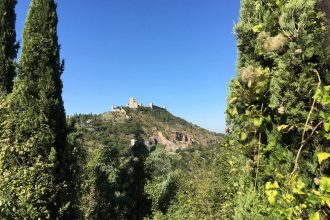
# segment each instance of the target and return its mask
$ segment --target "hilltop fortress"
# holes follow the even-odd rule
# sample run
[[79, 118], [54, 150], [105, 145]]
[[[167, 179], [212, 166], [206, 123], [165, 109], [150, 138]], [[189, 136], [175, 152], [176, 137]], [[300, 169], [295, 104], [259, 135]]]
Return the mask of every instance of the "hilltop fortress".
[[147, 106], [143, 106], [143, 104], [142, 103], [138, 103], [135, 99], [134, 97], [131, 97], [128, 104], [126, 105], [128, 106], [123, 106], [115, 107], [117, 106], [112, 106], [112, 112], [126, 112], [124, 108], [137, 109], [141, 107], [145, 107], [153, 109], [161, 109], [166, 110], [166, 106], [162, 107], [157, 106], [152, 103], [151, 103]]

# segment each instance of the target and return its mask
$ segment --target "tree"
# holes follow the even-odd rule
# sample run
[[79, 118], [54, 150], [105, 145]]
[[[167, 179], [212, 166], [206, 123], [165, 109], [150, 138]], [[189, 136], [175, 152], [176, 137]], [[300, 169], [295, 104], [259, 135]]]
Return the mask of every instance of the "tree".
[[158, 145], [155, 151], [151, 152], [147, 158], [145, 162], [145, 168], [147, 176], [147, 180], [144, 189], [152, 203], [152, 210], [153, 214], [159, 212], [166, 213], [166, 212], [176, 193], [177, 183], [177, 172], [174, 166], [174, 161], [178, 159], [167, 152], [163, 146]]
[[18, 44], [16, 42], [16, 38], [15, 23], [16, 19], [15, 10], [15, 6], [17, 2], [16, 0], [2, 0], [0, 3], [0, 96], [7, 94], [12, 91], [13, 80], [15, 76], [15, 66], [14, 61], [16, 57], [18, 48]]
[[66, 184], [63, 183], [66, 172], [64, 158], [64, 154], [66, 146], [66, 124], [62, 96], [62, 86], [61, 75], [63, 71], [63, 64], [60, 59], [60, 47], [58, 43], [57, 30], [58, 19], [54, 0], [32, 0], [27, 17], [23, 35], [23, 46], [19, 66], [19, 72], [12, 92], [8, 97], [4, 106], [7, 112], [7, 116], [3, 124], [2, 144], [0, 156], [0, 177], [5, 180], [0, 183], [0, 192], [1, 204], [5, 208], [1, 209], [1, 218], [24, 218], [37, 219], [54, 218], [60, 215], [69, 204], [67, 204]]
[[144, 192], [145, 178], [145, 173], [144, 162], [148, 152], [145, 146], [140, 138], [136, 137], [137, 142], [132, 146], [127, 147], [128, 143], [123, 144], [122, 140], [114, 140], [107, 146], [102, 146], [102, 148], [95, 147], [91, 152], [88, 162], [85, 167], [85, 183], [84, 194], [81, 203], [81, 208], [86, 219], [141, 219], [149, 213], [150, 205]]
[[232, 219], [234, 213], [233, 198], [236, 194], [239, 187], [236, 176], [243, 172], [238, 169], [234, 169], [236, 164], [242, 164], [241, 156], [235, 154], [235, 149], [222, 147], [217, 145], [206, 147], [194, 147], [189, 149], [185, 149], [174, 154], [163, 150], [159, 148], [152, 152], [146, 162], [146, 166], [149, 176], [145, 189], [152, 201], [152, 215], [147, 219]]
[[320, 209], [325, 217], [327, 212], [325, 203], [330, 196], [326, 190], [316, 191], [321, 183], [314, 183], [312, 178], [330, 174], [326, 164], [322, 166], [318, 165], [315, 156], [324, 151], [329, 151], [329, 139], [330, 89], [329, 56], [326, 43], [327, 32], [325, 15], [321, 8], [321, 0], [276, 0], [259, 1], [243, 0], [241, 6], [240, 20], [236, 27], [239, 53], [237, 78], [231, 82], [228, 110], [228, 123], [233, 136], [253, 167], [252, 171], [254, 191], [262, 190], [260, 195], [265, 194], [268, 201], [268, 214], [282, 218], [306, 218], [312, 213]]

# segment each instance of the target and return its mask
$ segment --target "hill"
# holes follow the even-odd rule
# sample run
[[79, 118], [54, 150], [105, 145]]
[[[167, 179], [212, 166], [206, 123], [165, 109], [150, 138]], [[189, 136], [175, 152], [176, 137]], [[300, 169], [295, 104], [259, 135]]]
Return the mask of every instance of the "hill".
[[85, 115], [82, 114], [73, 116], [71, 119], [82, 128], [85, 145], [90, 147], [97, 146], [106, 146], [113, 145], [126, 147], [133, 144], [137, 139], [141, 139], [148, 148], [150, 150], [156, 147], [157, 144], [163, 145], [168, 151], [174, 151], [198, 145], [205, 146], [218, 143], [222, 140], [222, 134], [219, 134], [209, 131], [173, 115], [165, 109], [161, 108], [151, 108], [139, 106], [138, 108], [123, 107], [117, 111], [108, 112], [98, 115], [89, 114]]
[[[71, 139], [76, 138], [77, 153], [75, 159], [80, 174], [77, 178], [79, 183], [78, 190], [82, 196], [79, 202], [75, 204], [86, 219], [141, 219], [152, 214], [151, 207], [158, 203], [154, 198], [159, 198], [159, 203], [163, 203], [165, 208], [172, 199], [176, 191], [178, 176], [182, 167], [182, 177], [191, 167], [185, 168], [187, 162], [190, 158], [190, 152], [218, 149], [217, 143], [223, 139], [222, 135], [210, 132], [173, 115], [165, 109], [155, 106], [145, 107], [133, 104], [125, 107], [113, 108], [113, 111], [97, 115], [89, 114], [81, 114], [68, 118], [68, 128], [72, 130]], [[202, 157], [202, 161], [209, 160]]]

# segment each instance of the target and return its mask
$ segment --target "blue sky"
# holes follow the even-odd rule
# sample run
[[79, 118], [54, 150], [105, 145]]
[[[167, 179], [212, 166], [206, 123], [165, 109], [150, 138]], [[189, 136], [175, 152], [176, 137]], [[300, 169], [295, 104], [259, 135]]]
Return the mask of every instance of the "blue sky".
[[[62, 78], [64, 83], [63, 95], [67, 114], [71, 115], [75, 113], [102, 113], [110, 110], [112, 105], [125, 105], [128, 101], [129, 97], [133, 96], [140, 102], [147, 104], [151, 102], [162, 106], [166, 105], [170, 112], [198, 125], [213, 131], [223, 132], [225, 125], [225, 113], [228, 84], [231, 78], [235, 77], [236, 51], [235, 35], [233, 33], [233, 24], [238, 21], [239, 9], [239, 0], [57, 0], [59, 19], [59, 39], [62, 46], [61, 55], [66, 64], [65, 71]], [[19, 0], [17, 7], [17, 38], [22, 44], [22, 32], [25, 18], [30, 0]]]

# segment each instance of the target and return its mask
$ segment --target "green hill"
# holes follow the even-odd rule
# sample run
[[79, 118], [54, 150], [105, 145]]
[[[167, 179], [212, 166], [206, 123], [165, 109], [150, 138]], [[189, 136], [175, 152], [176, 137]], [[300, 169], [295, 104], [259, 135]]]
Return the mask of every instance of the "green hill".
[[86, 115], [81, 114], [73, 116], [71, 119], [75, 121], [83, 130], [85, 146], [86, 145], [90, 147], [97, 146], [121, 145], [128, 146], [138, 138], [141, 138], [146, 146], [150, 149], [154, 148], [158, 144], [165, 146], [167, 150], [172, 151], [198, 145], [205, 146], [218, 143], [222, 140], [222, 134], [219, 134], [209, 131], [173, 115], [165, 109], [153, 109], [146, 107], [140, 107], [137, 109], [133, 109], [125, 107], [118, 111], [107, 112], [103, 114], [97, 115], [90, 114]]

